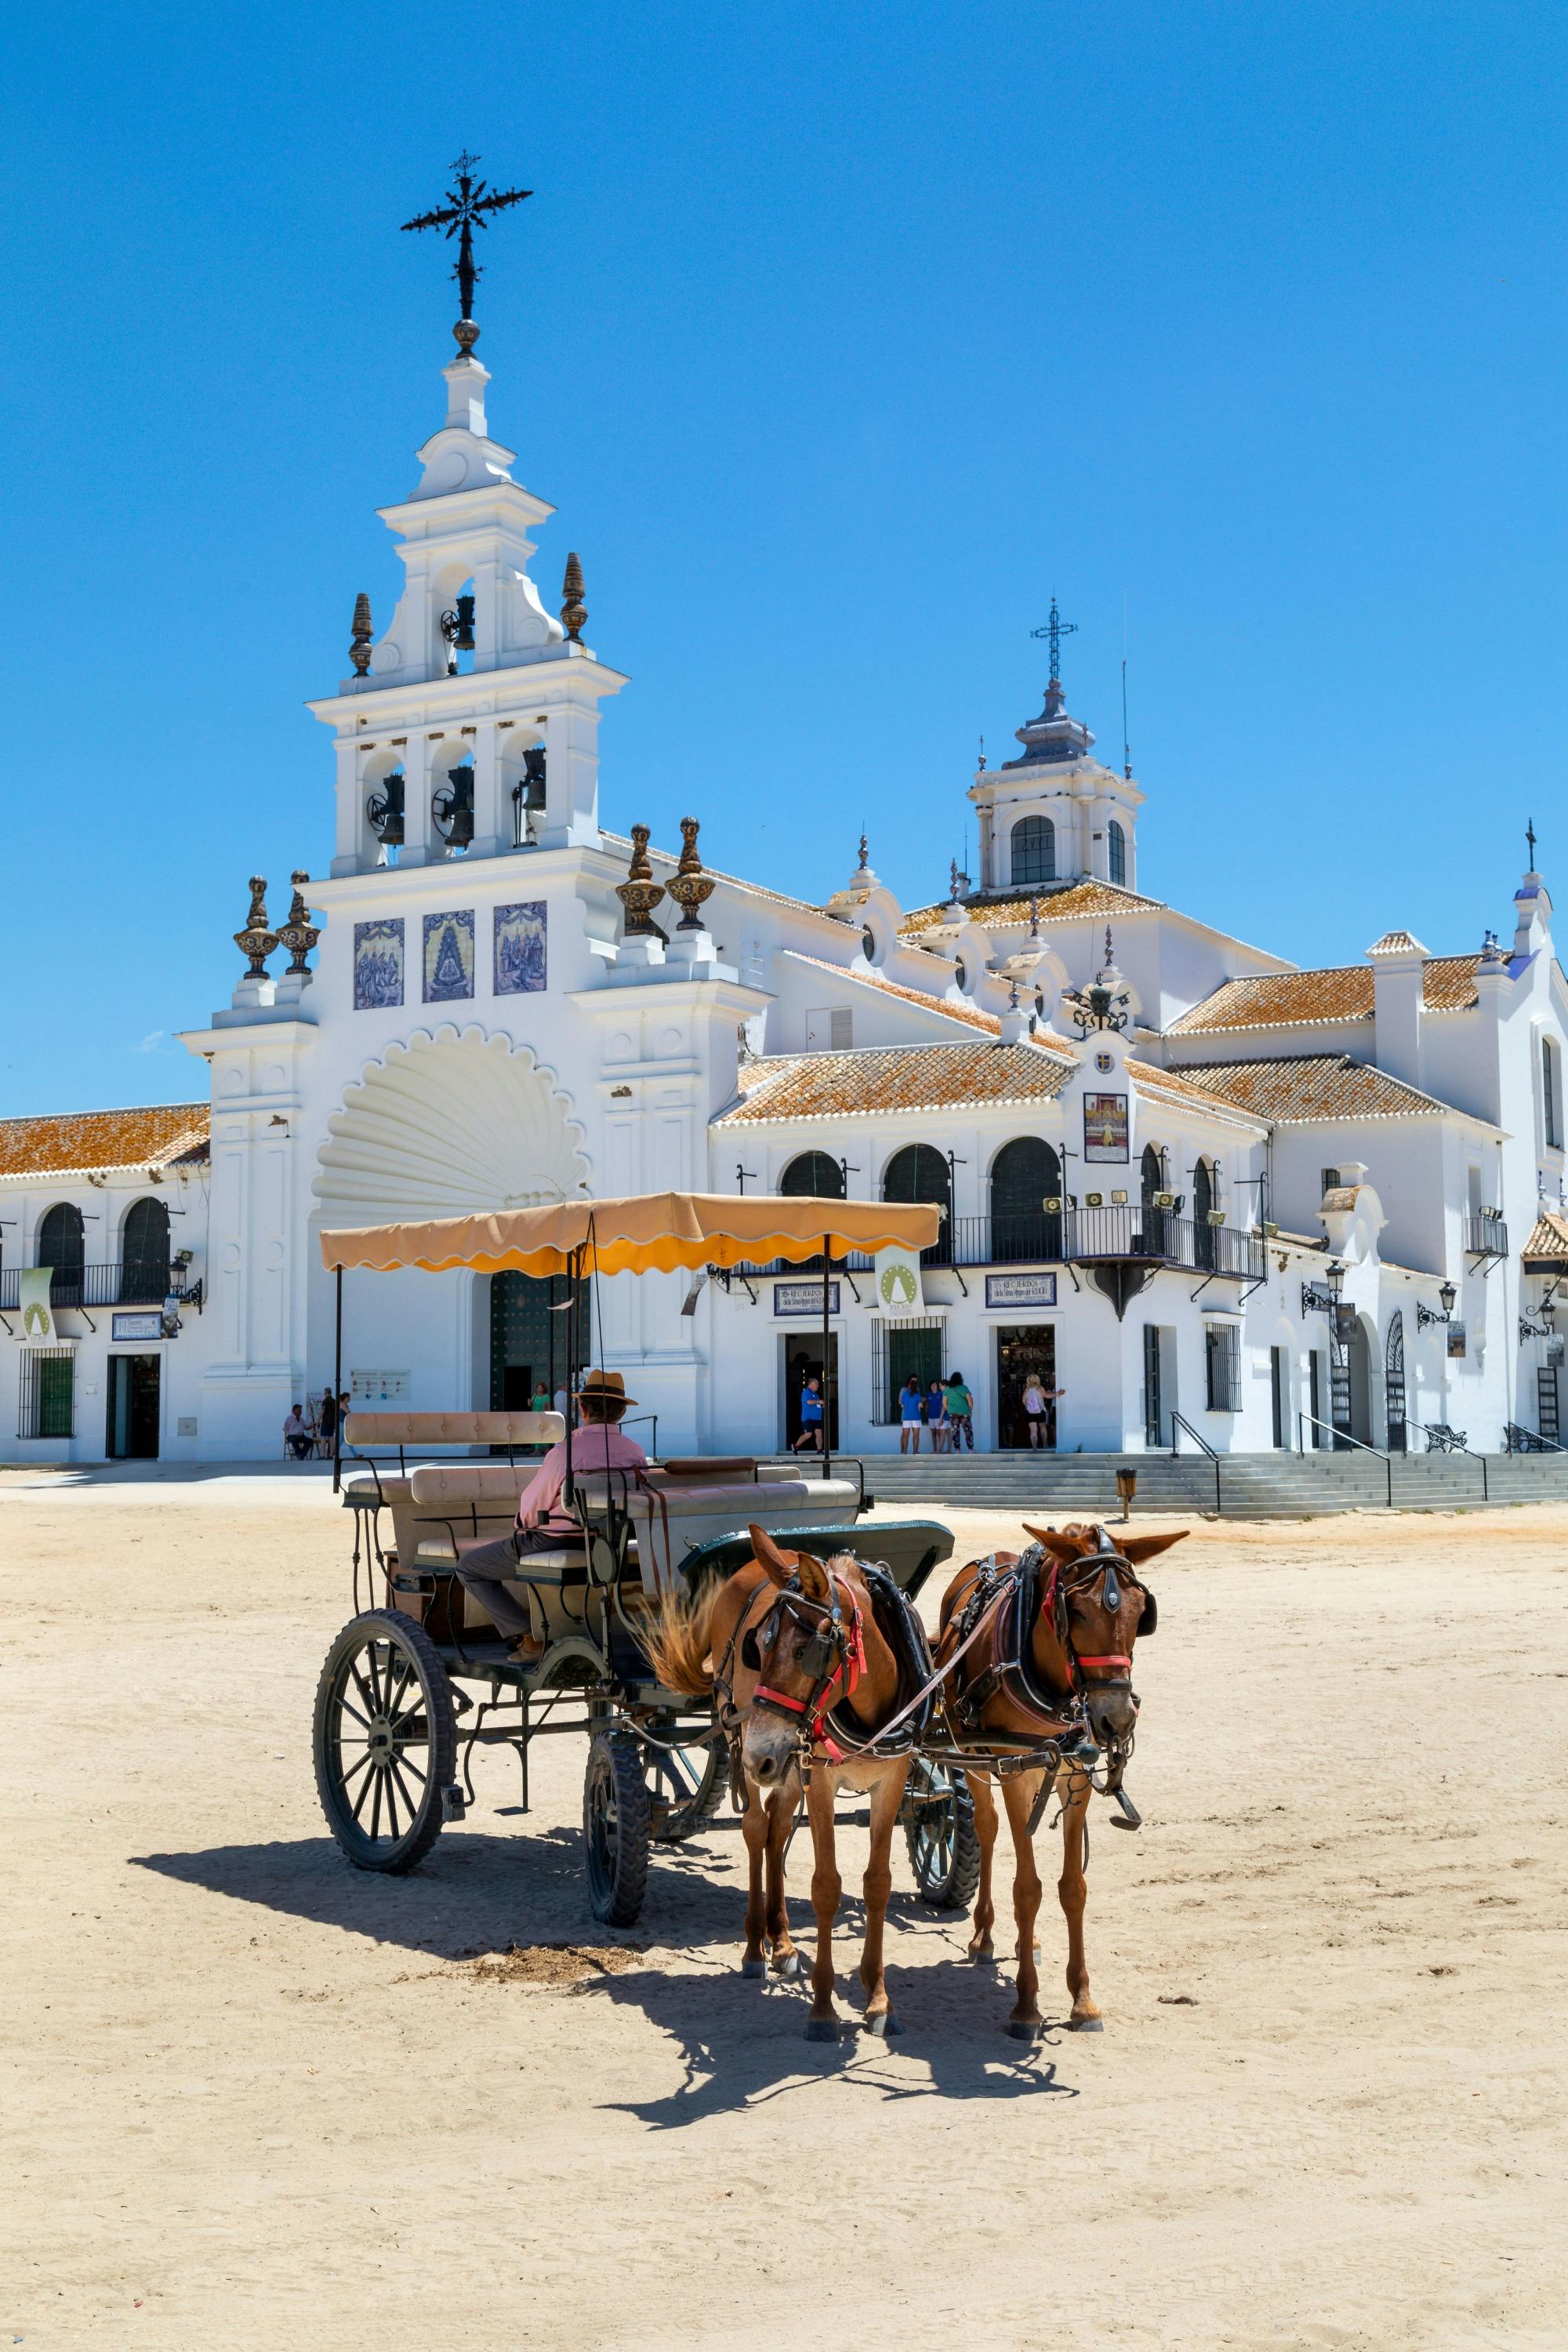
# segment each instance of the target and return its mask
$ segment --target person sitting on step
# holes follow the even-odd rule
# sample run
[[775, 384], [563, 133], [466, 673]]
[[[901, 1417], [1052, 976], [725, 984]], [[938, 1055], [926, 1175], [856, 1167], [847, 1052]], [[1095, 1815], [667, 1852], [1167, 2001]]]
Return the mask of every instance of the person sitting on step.
[[[510, 1535], [470, 1550], [459, 1559], [457, 1574], [509, 1643], [511, 1659], [525, 1665], [536, 1663], [545, 1648], [542, 1635], [535, 1630], [530, 1595], [515, 1587], [530, 1552], [550, 1551], [581, 1540], [580, 1524], [567, 1512], [563, 1499], [566, 1470], [566, 1444], [563, 1439], [550, 1447], [520, 1499], [515, 1528]], [[614, 1469], [636, 1471], [647, 1468], [646, 1453], [616, 1426], [635, 1400], [626, 1397], [621, 1374], [590, 1370], [576, 1395], [580, 1422], [573, 1441], [573, 1468], [575, 1475]]]

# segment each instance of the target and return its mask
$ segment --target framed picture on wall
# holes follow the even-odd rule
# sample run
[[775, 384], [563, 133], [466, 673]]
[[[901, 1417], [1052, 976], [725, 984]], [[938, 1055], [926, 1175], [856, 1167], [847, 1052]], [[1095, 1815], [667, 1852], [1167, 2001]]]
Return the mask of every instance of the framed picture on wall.
[[1124, 1093], [1086, 1092], [1083, 1097], [1084, 1156], [1085, 1162], [1126, 1163], [1129, 1158], [1129, 1129], [1128, 1097]]

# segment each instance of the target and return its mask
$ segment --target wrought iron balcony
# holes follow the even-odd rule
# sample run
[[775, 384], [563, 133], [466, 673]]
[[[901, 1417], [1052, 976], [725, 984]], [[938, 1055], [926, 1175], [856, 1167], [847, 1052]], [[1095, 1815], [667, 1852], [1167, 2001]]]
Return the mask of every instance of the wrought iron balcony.
[[1468, 1215], [1464, 1221], [1464, 1248], [1468, 1255], [1496, 1260], [1506, 1259], [1509, 1252], [1508, 1226], [1501, 1216], [1493, 1214]]
[[[184, 1286], [187, 1279], [168, 1266], [134, 1262], [53, 1268], [49, 1293], [51, 1308], [132, 1307], [161, 1307], [169, 1296], [183, 1301], [191, 1294]], [[0, 1267], [0, 1311], [19, 1309], [21, 1269]]]
[[[1130, 1205], [1042, 1213], [1005, 1213], [944, 1220], [938, 1240], [921, 1255], [927, 1269], [1064, 1264], [1140, 1263], [1250, 1281], [1262, 1278], [1267, 1267], [1267, 1244], [1261, 1232], [1211, 1225], [1160, 1210]], [[747, 1276], [821, 1276], [821, 1255], [797, 1264], [781, 1260], [735, 1269]], [[872, 1260], [859, 1252], [834, 1262], [835, 1273], [869, 1271]]]

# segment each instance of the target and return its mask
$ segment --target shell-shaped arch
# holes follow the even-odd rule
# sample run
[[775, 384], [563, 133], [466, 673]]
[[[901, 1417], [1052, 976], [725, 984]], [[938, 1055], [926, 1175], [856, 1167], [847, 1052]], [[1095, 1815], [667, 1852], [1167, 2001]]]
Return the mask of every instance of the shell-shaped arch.
[[312, 1186], [326, 1216], [348, 1225], [403, 1222], [544, 1204], [586, 1191], [588, 1171], [581, 1126], [568, 1116], [568, 1098], [528, 1047], [479, 1028], [445, 1025], [394, 1044], [346, 1090], [342, 1107], [330, 1118]]

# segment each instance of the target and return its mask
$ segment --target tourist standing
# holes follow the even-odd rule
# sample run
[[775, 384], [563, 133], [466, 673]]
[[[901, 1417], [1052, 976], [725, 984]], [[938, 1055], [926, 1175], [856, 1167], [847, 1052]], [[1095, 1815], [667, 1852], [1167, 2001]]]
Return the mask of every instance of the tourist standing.
[[1027, 1441], [1030, 1450], [1037, 1450], [1042, 1446], [1048, 1409], [1043, 1381], [1037, 1372], [1031, 1372], [1027, 1377], [1022, 1398], [1022, 1407], [1027, 1428]]
[[945, 1397], [948, 1417], [952, 1431], [951, 1448], [954, 1454], [962, 1451], [965, 1440], [972, 1454], [974, 1446], [973, 1422], [973, 1399], [960, 1372], [954, 1371], [948, 1376], [945, 1390]]
[[792, 1450], [798, 1452], [804, 1449], [821, 1452], [824, 1409], [820, 1382], [816, 1377], [809, 1377], [804, 1384], [800, 1402], [801, 1429]]
[[946, 1452], [951, 1431], [948, 1423], [945, 1396], [941, 1379], [932, 1380], [926, 1393], [926, 1420], [931, 1434], [931, 1449], [934, 1454]]
[[329, 1386], [323, 1390], [318, 1411], [319, 1449], [322, 1458], [331, 1458], [334, 1451], [334, 1440], [339, 1418], [337, 1400]]
[[924, 1408], [922, 1394], [917, 1374], [910, 1374], [900, 1393], [901, 1422], [900, 1433], [900, 1452], [919, 1454], [921, 1431]]

